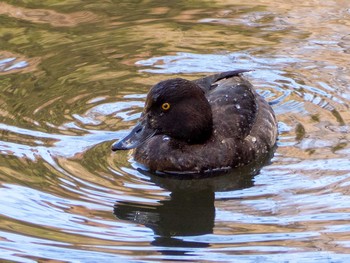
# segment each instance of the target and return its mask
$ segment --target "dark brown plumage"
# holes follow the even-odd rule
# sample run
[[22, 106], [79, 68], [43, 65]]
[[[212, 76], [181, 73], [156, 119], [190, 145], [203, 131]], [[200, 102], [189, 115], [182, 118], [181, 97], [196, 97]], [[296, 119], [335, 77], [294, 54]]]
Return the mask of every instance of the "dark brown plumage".
[[147, 166], [152, 170], [176, 172], [176, 171], [201, 172], [214, 169], [242, 166], [269, 152], [275, 144], [277, 136], [277, 123], [272, 108], [253, 88], [251, 84], [240, 75], [246, 70], [237, 70], [213, 75], [193, 81], [177, 78], [163, 81], [153, 86], [147, 97], [145, 106], [140, 121], [127, 137], [112, 146], [112, 150], [118, 150], [135, 148], [135, 160]]

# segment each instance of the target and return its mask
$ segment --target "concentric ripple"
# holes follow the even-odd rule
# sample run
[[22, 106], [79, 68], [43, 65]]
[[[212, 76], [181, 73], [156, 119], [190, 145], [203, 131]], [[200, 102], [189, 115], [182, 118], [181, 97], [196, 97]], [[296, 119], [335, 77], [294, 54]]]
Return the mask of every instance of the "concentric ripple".
[[[350, 218], [349, 111], [350, 88], [348, 8], [343, 0], [307, 1], [298, 6], [293, 2], [258, 0], [253, 3], [233, 4], [226, 1], [174, 2], [164, 6], [158, 3], [121, 1], [97, 3], [28, 1], [19, 5], [3, 3], [0, 57], [1, 94], [0, 99], [0, 260], [19, 262], [152, 262], [165, 261], [236, 262], [345, 262], [350, 254]], [[244, 75], [273, 106], [279, 122], [279, 139], [275, 152], [245, 167], [200, 178], [182, 175], [153, 174], [133, 160], [132, 151], [112, 153], [110, 147], [113, 142], [123, 137], [139, 118], [148, 89], [157, 82], [173, 76], [195, 79], [208, 74], [236, 69], [250, 69]]]

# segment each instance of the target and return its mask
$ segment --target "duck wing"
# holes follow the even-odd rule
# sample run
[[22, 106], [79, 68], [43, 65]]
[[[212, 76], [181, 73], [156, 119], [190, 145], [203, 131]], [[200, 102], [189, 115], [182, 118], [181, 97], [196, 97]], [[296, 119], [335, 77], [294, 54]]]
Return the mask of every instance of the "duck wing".
[[210, 91], [206, 95], [207, 98], [212, 108], [214, 129], [225, 138], [237, 138], [244, 139], [250, 132], [256, 121], [257, 116], [260, 104], [265, 102], [260, 100], [260, 95], [258, 95], [251, 84], [243, 78], [240, 77], [230, 78], [223, 78], [215, 82]]

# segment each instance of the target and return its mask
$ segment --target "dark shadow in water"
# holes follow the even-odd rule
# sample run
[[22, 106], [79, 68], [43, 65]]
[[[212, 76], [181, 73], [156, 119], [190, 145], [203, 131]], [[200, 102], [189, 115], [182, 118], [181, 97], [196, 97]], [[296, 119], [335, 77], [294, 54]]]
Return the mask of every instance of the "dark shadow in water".
[[155, 238], [151, 245], [168, 248], [160, 252], [168, 255], [183, 254], [188, 251], [169, 249], [169, 248], [182, 247], [193, 248], [204, 247], [208, 247], [210, 243], [198, 242], [190, 242], [182, 239], [181, 237], [188, 236], [197, 236], [213, 233], [215, 218], [215, 191], [229, 191], [247, 188], [253, 186], [253, 177], [258, 174], [261, 168], [269, 163], [273, 155], [273, 151], [267, 155], [254, 162], [249, 165], [224, 172], [207, 175], [197, 178], [193, 175], [185, 176], [183, 175], [179, 176], [163, 174], [159, 174], [155, 175], [145, 171], [139, 171], [149, 176], [151, 181], [157, 185], [172, 192], [171, 193], [168, 200], [163, 200], [156, 204], [144, 204], [133, 202], [118, 201], [115, 205], [114, 210], [114, 214], [118, 219], [125, 220], [144, 225], [154, 230]]

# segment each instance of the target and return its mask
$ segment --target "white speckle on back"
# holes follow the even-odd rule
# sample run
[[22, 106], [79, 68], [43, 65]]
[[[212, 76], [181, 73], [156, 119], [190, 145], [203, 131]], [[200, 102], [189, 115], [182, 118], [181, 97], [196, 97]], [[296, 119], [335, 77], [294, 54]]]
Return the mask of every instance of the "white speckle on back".
[[245, 138], [245, 140], [250, 141], [253, 143], [256, 143], [257, 142], [257, 138], [253, 136], [249, 135]]

